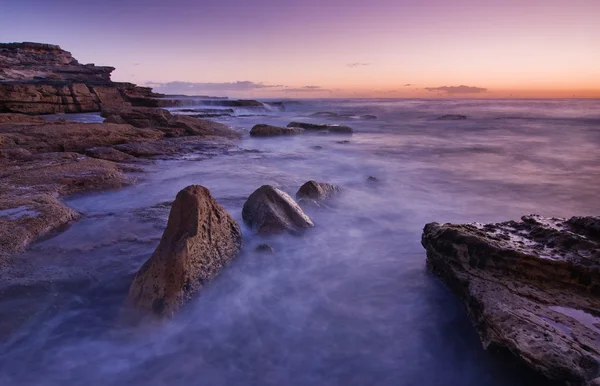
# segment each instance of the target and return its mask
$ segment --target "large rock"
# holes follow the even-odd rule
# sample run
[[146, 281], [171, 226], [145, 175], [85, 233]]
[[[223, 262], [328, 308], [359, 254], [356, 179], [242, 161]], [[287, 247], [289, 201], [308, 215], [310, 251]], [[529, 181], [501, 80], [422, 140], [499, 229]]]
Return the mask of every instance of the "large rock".
[[163, 132], [156, 130], [137, 128], [127, 125], [96, 123], [48, 122], [41, 124], [0, 124], [0, 148], [18, 147], [23, 148], [33, 153], [70, 151], [75, 152], [83, 152], [89, 148], [101, 146], [108, 146], [132, 142], [155, 141], [163, 137]]
[[261, 137], [275, 136], [300, 134], [300, 133], [304, 132], [304, 129], [298, 128], [285, 128], [264, 124], [258, 124], [252, 127], [250, 132], [250, 136]]
[[600, 374], [600, 236], [600, 217], [576, 217], [569, 220], [532, 216], [523, 217], [521, 222], [512, 221], [496, 224], [469, 224], [461, 225], [430, 223], [425, 226], [421, 242], [427, 250], [427, 264], [461, 299], [486, 348], [491, 347], [505, 349], [548, 378], [572, 385], [596, 385]]
[[5, 112], [32, 114], [72, 113], [99, 111], [103, 108], [117, 108], [122, 109], [128, 106], [147, 103], [165, 95], [153, 93], [150, 88], [137, 86], [130, 83], [112, 82], [110, 77], [115, 68], [106, 66], [96, 66], [92, 64], [80, 64], [70, 53], [54, 45], [35, 43], [9, 43], [0, 45], [0, 113]]
[[328, 183], [318, 182], [311, 180], [302, 185], [296, 194], [296, 199], [307, 199], [319, 201], [329, 198], [337, 194], [341, 191], [341, 187]]
[[251, 194], [243, 206], [242, 216], [245, 222], [249, 224], [255, 231], [262, 234], [279, 233], [284, 231], [297, 232], [314, 225], [310, 218], [305, 214], [297, 203], [286, 193], [270, 185], [264, 185]]
[[288, 123], [287, 127], [296, 128], [300, 128], [304, 129], [308, 131], [324, 131], [339, 134], [352, 134], [354, 130], [350, 127], [345, 125], [331, 124], [318, 124], [299, 122], [294, 122]]
[[102, 115], [106, 118], [104, 123], [127, 123], [140, 128], [154, 128], [164, 132], [168, 137], [176, 137], [188, 135], [197, 136], [214, 136], [235, 139], [240, 138], [240, 135], [228, 126], [208, 120], [182, 115], [173, 115], [168, 111], [164, 109], [140, 107], [121, 110], [103, 110]]
[[211, 196], [209, 190], [201, 186], [192, 185], [179, 192], [172, 206], [167, 226], [159, 245], [151, 257], [140, 269], [135, 276], [129, 291], [128, 304], [135, 308], [162, 317], [172, 316], [176, 311], [210, 280], [218, 274], [225, 265], [237, 255], [242, 246], [242, 235], [239, 227], [231, 217]]

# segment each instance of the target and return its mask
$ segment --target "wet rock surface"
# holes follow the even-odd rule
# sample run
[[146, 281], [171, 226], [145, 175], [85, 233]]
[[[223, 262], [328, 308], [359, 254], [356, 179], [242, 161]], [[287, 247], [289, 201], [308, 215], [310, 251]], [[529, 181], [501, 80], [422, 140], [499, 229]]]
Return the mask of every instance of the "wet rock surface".
[[468, 224], [460, 225], [432, 223], [425, 225], [421, 242], [427, 250], [427, 264], [462, 300], [484, 346], [506, 350], [549, 379], [573, 385], [593, 385], [600, 374], [600, 239], [598, 232], [600, 228], [600, 217], [574, 217], [568, 220], [530, 215], [516, 221], [494, 224]]
[[318, 131], [334, 133], [339, 134], [352, 134], [354, 130], [350, 127], [345, 125], [331, 124], [316, 124], [312, 123], [298, 122], [294, 121], [289, 123], [286, 127], [295, 128], [300, 128], [304, 129], [308, 131]]
[[463, 115], [447, 114], [449, 115], [444, 115], [437, 118], [437, 120], [466, 120], [467, 118], [467, 116]]
[[270, 185], [263, 185], [251, 194], [243, 207], [242, 216], [245, 222], [253, 228], [258, 234], [274, 234], [287, 231], [292, 232], [296, 232], [315, 226], [310, 218], [305, 214], [297, 203], [286, 193]]
[[326, 199], [336, 195], [340, 193], [342, 189], [339, 186], [327, 183], [322, 182], [318, 182], [311, 180], [302, 185], [296, 194], [296, 199], [307, 199], [314, 200], [318, 201]]
[[261, 137], [301, 134], [304, 130], [304, 129], [293, 127], [284, 128], [265, 124], [258, 124], [253, 126], [250, 132], [250, 136]]
[[238, 254], [242, 246], [242, 234], [237, 224], [231, 217], [212, 197], [206, 188], [196, 185], [191, 185], [179, 192], [172, 206], [167, 226], [159, 245], [151, 257], [136, 274], [129, 291], [128, 304], [135, 309], [149, 313], [159, 317], [170, 317], [208, 282], [219, 273], [224, 266]]

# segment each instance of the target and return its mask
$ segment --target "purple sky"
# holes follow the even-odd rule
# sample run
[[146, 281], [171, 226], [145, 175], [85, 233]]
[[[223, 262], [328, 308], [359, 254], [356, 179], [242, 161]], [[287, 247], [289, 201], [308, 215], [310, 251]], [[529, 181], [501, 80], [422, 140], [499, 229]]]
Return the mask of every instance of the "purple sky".
[[257, 97], [280, 96], [490, 96], [572, 96], [600, 96], [600, 0], [506, 0], [502, 1], [468, 0], [343, 0], [269, 1], [231, 0], [209, 1], [145, 1], [3, 0], [0, 16], [0, 41], [35, 41], [59, 44], [82, 62], [116, 66], [113, 80], [153, 85], [162, 91]]

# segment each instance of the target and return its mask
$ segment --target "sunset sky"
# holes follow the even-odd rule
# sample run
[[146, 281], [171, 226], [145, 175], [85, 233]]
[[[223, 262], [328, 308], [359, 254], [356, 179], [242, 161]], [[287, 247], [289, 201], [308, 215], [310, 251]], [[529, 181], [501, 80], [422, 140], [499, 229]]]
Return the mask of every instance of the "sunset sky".
[[113, 80], [152, 85], [159, 91], [170, 93], [225, 95], [240, 97], [551, 97], [600, 97], [600, 0], [322, 0], [287, 1], [255, 0], [184, 1], [132, 0], [88, 1], [82, 0], [0, 0], [0, 42], [31, 41], [57, 44], [71, 52], [80, 62], [114, 66]]

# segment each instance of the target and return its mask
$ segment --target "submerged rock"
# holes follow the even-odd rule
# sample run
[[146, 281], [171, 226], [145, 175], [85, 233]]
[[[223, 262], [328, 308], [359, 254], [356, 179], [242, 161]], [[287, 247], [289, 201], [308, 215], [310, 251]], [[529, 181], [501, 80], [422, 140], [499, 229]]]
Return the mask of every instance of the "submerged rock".
[[345, 125], [329, 124], [318, 124], [299, 122], [294, 122], [288, 123], [287, 127], [297, 128], [301, 128], [310, 131], [325, 131], [333, 133], [342, 134], [352, 134], [354, 130], [350, 127]]
[[272, 254], [275, 252], [273, 247], [271, 245], [267, 244], [259, 244], [255, 249], [256, 252], [258, 252], [266, 254]]
[[297, 203], [286, 193], [270, 185], [264, 185], [252, 193], [244, 205], [242, 213], [243, 220], [247, 223], [256, 231], [263, 234], [278, 233], [285, 231], [296, 232], [306, 228], [313, 227], [314, 225], [310, 218], [305, 214]]
[[250, 132], [250, 136], [264, 137], [269, 136], [292, 135], [303, 133], [305, 129], [297, 128], [285, 128], [264, 124], [257, 124], [252, 128]]
[[209, 281], [219, 273], [224, 266], [238, 254], [242, 246], [242, 235], [238, 225], [225, 210], [212, 197], [208, 189], [197, 185], [187, 187], [178, 193], [170, 212], [168, 223], [159, 245], [151, 257], [136, 274], [129, 291], [128, 304], [135, 308], [162, 317], [170, 317]]
[[340, 187], [332, 184], [326, 183], [318, 182], [311, 180], [302, 185], [296, 194], [296, 199], [306, 199], [317, 200], [317, 201], [326, 199], [337, 194], [341, 191]]
[[468, 224], [460, 225], [432, 223], [425, 225], [421, 243], [427, 249], [427, 264], [461, 299], [486, 348], [491, 347], [505, 349], [548, 378], [574, 385], [592, 385], [600, 373], [600, 239], [597, 232], [600, 226], [600, 217], [575, 217], [569, 220], [532, 216], [524, 216], [520, 222], [510, 221], [497, 224]]
[[463, 115], [459, 115], [447, 114], [449, 115], [444, 115], [437, 118], [437, 120], [466, 120], [467, 118], [467, 116]]

